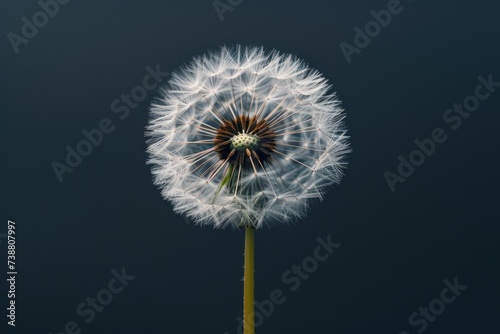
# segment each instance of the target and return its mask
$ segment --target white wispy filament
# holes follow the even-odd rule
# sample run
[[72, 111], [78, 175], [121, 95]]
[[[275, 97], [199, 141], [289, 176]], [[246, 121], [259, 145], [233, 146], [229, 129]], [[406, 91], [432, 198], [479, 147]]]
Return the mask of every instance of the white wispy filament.
[[266, 53], [263, 48], [235, 46], [231, 48], [223, 47], [219, 50], [194, 59], [173, 75], [167, 86], [162, 89], [161, 96], [151, 106], [150, 122], [147, 128], [149, 163], [153, 165], [154, 182], [161, 188], [163, 197], [172, 202], [176, 212], [185, 214], [197, 223], [217, 227], [252, 225], [257, 228], [276, 223], [287, 223], [304, 215], [310, 200], [322, 197], [326, 187], [340, 182], [346, 162], [345, 155], [350, 151], [339, 100], [329, 92], [330, 86], [320, 73], [307, 67], [300, 59], [274, 51]]

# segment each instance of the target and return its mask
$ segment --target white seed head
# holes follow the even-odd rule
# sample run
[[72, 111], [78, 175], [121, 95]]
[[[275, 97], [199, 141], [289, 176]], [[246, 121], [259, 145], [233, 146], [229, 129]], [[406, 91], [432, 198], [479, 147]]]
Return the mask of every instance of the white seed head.
[[156, 185], [160, 187], [163, 196], [172, 202], [176, 212], [185, 214], [199, 224], [220, 227], [250, 224], [258, 228], [276, 223], [286, 223], [304, 216], [310, 200], [322, 198], [327, 187], [340, 182], [346, 164], [345, 155], [350, 151], [339, 100], [329, 92], [330, 87], [325, 78], [295, 57], [274, 51], [266, 53], [262, 47], [223, 47], [219, 50], [196, 58], [173, 75], [167, 86], [162, 89], [161, 95], [151, 106], [150, 120], [147, 130], [149, 160]]

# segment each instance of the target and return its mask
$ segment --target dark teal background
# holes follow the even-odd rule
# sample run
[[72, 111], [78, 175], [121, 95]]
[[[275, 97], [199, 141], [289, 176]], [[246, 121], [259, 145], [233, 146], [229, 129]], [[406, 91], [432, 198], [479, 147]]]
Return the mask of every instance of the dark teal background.
[[[469, 287], [426, 328], [425, 333], [497, 333], [500, 302], [498, 179], [500, 88], [454, 132], [442, 119], [444, 111], [474, 93], [479, 75], [500, 81], [500, 5], [499, 1], [402, 0], [403, 9], [348, 65], [339, 47], [340, 42], [353, 43], [355, 25], [362, 27], [372, 19], [369, 11], [387, 8], [387, 1], [244, 1], [220, 21], [211, 1], [71, 1], [15, 55], [6, 35], [10, 32], [20, 33], [23, 16], [30, 17], [41, 8], [33, 1], [4, 0], [0, 6], [1, 60], [1, 218], [0, 233], [5, 233], [8, 218], [17, 224], [17, 328], [5, 326], [5, 240], [0, 245], [1, 333], [60, 333], [68, 321], [76, 321], [84, 333], [236, 333], [236, 319], [242, 312], [243, 231], [206, 229], [186, 223], [162, 198], [152, 182], [150, 167], [146, 165], [144, 128], [147, 123], [149, 101], [158, 94], [152, 91], [123, 121], [110, 109], [111, 102], [141, 83], [148, 65], [170, 72], [195, 56], [225, 44], [261, 45], [297, 55], [330, 80], [343, 103], [353, 150], [342, 184], [330, 190], [323, 202], [313, 202], [307, 218], [290, 226], [277, 226], [256, 232], [256, 300], [266, 299], [274, 288], [284, 290], [287, 300], [257, 329], [257, 333], [384, 333], [417, 332], [408, 322], [408, 316], [441, 295], [443, 280], [456, 278]], [[382, 174], [388, 170], [396, 172], [399, 154], [407, 157], [415, 147], [414, 140], [428, 138], [435, 127], [445, 128], [448, 139], [392, 193]], [[83, 138], [82, 129], [94, 129], [105, 116], [117, 126], [61, 184], [52, 169], [52, 161], [64, 162], [67, 144], [74, 148]], [[75, 313], [76, 306], [108, 285], [112, 270], [124, 268], [136, 278], [88, 325]], [[342, 244], [295, 292], [281, 280], [282, 274], [312, 254], [318, 236]]]

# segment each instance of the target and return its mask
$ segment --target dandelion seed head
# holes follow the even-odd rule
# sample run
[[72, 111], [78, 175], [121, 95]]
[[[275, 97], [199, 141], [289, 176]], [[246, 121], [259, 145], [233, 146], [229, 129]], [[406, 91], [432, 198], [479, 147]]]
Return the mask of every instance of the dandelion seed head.
[[266, 52], [262, 47], [226, 47], [193, 59], [190, 63], [173, 74], [169, 82], [161, 91], [161, 96], [152, 103], [147, 131], [149, 160], [155, 184], [161, 189], [163, 197], [172, 203], [175, 211], [186, 215], [197, 223], [221, 228], [249, 223], [257, 228], [278, 223], [287, 223], [304, 216], [310, 200], [322, 198], [327, 187], [340, 182], [346, 165], [345, 156], [350, 151], [343, 119], [343, 111], [335, 94], [329, 93], [331, 87], [320, 73], [310, 68], [298, 58], [275, 51]]

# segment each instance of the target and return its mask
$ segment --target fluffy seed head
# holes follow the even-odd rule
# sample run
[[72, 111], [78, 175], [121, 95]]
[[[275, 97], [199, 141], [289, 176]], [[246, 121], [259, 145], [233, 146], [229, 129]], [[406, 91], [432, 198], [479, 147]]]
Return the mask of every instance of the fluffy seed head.
[[176, 72], [151, 107], [150, 121], [147, 130], [149, 159], [156, 184], [161, 188], [163, 196], [172, 202], [174, 209], [199, 223], [222, 227], [250, 224], [258, 228], [275, 223], [287, 223], [304, 215], [309, 201], [315, 198], [321, 199], [326, 187], [340, 182], [345, 164], [345, 155], [350, 151], [343, 122], [343, 111], [336, 96], [328, 93], [330, 87], [320, 73], [311, 69], [297, 58], [274, 51], [266, 53], [263, 48], [237, 46], [232, 48], [223, 47], [219, 50], [193, 59], [188, 65]]

